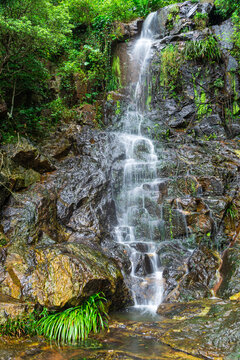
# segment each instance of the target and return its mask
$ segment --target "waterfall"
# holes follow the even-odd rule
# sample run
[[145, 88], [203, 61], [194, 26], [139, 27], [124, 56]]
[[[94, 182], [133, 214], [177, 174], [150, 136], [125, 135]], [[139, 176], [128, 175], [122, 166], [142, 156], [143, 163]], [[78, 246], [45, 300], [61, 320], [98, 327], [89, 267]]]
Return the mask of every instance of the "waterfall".
[[126, 160], [124, 166], [122, 188], [116, 199], [116, 204], [118, 216], [118, 225], [115, 229], [117, 241], [123, 245], [130, 258], [131, 264], [131, 272], [129, 282], [135, 306], [154, 311], [161, 302], [163, 291], [163, 283], [162, 270], [160, 266], [157, 252], [158, 242], [164, 235], [164, 223], [161, 217], [161, 206], [157, 202], [159, 195], [159, 180], [157, 176], [157, 169], [159, 161], [154, 148], [153, 142], [148, 138], [142, 135], [141, 130], [142, 125], [147, 112], [146, 105], [146, 83], [148, 83], [148, 68], [151, 56], [151, 51], [154, 38], [157, 28], [157, 13], [151, 13], [144, 22], [140, 38], [136, 42], [130, 54], [134, 62], [139, 69], [138, 76], [138, 81], [132, 85], [132, 94], [130, 104], [122, 119], [122, 131], [119, 135], [120, 139], [125, 146], [126, 152]]

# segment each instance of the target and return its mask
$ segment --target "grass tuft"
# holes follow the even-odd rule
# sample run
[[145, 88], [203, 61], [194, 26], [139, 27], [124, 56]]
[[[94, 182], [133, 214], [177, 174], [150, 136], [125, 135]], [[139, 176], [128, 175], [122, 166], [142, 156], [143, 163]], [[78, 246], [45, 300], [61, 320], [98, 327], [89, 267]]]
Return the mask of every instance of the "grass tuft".
[[210, 36], [205, 39], [201, 40], [196, 40], [187, 42], [185, 48], [185, 58], [188, 60], [197, 60], [205, 62], [216, 61], [220, 61], [222, 55], [217, 41], [213, 36]]
[[38, 325], [38, 333], [50, 339], [63, 344], [76, 344], [87, 339], [90, 332], [96, 333], [108, 326], [108, 316], [105, 303], [107, 301], [101, 293], [90, 296], [82, 305], [68, 309], [60, 313], [56, 313], [51, 315], [48, 315], [39, 320]]

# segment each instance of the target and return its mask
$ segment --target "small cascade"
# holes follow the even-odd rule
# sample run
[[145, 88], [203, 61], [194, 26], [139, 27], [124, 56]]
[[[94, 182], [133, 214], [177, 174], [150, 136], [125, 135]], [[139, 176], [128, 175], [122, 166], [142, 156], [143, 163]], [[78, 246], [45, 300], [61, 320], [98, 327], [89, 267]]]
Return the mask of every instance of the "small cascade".
[[131, 264], [131, 272], [129, 282], [129, 286], [132, 291], [135, 307], [140, 307], [154, 311], [162, 300], [163, 288], [163, 283], [162, 270], [160, 266], [157, 251], [159, 239], [162, 239], [164, 235], [164, 223], [161, 219], [162, 208], [157, 201], [159, 194], [157, 171], [159, 161], [154, 148], [153, 142], [148, 138], [141, 134], [141, 126], [146, 115], [146, 84], [148, 77], [148, 68], [153, 40], [156, 33], [157, 25], [157, 13], [152, 13], [145, 20], [140, 38], [136, 42], [131, 54], [131, 57], [139, 68], [139, 77], [137, 83], [132, 85], [132, 99], [122, 120], [122, 131], [119, 135], [121, 142], [125, 145], [126, 157], [123, 174], [123, 183], [121, 191], [117, 196], [116, 201], [118, 216], [118, 225], [115, 229], [116, 238], [119, 243], [123, 244], [128, 254]]

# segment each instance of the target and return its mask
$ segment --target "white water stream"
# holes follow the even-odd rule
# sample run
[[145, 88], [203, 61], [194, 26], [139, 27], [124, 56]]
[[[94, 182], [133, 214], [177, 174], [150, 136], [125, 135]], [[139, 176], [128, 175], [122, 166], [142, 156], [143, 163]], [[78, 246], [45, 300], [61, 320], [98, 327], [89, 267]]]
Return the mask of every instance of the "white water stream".
[[124, 143], [126, 151], [126, 159], [124, 167], [123, 184], [121, 191], [116, 202], [118, 214], [118, 225], [115, 229], [116, 236], [119, 243], [123, 244], [130, 259], [131, 263], [130, 285], [135, 306], [152, 311], [156, 311], [157, 307], [162, 302], [163, 286], [163, 282], [162, 271], [160, 267], [157, 252], [157, 247], [160, 234], [164, 232], [164, 227], [163, 220], [152, 211], [151, 208], [158, 209], [161, 214], [161, 207], [157, 202], [159, 194], [157, 171], [157, 166], [159, 162], [152, 141], [141, 134], [141, 127], [144, 122], [144, 117], [146, 114], [146, 82], [151, 50], [154, 38], [157, 19], [157, 13], [151, 13], [144, 22], [140, 38], [136, 42], [131, 54], [131, 57], [139, 69], [138, 80], [136, 84], [132, 84], [133, 92], [132, 98], [123, 120], [123, 132], [119, 135], [122, 142]]

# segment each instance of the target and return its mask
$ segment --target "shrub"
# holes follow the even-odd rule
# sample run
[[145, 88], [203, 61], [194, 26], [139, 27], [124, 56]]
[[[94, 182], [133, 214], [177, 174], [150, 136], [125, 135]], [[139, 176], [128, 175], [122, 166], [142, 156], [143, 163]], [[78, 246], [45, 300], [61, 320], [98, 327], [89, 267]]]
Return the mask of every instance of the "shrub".
[[38, 323], [38, 333], [45, 336], [51, 340], [55, 340], [59, 343], [68, 344], [75, 344], [81, 341], [86, 340], [90, 332], [92, 331], [96, 333], [108, 326], [107, 325], [108, 321], [108, 316], [104, 302], [106, 301], [105, 297], [100, 294], [95, 294], [97, 295], [90, 296], [88, 300], [81, 305], [73, 308], [70, 308], [60, 313], [49, 315], [41, 319]]

